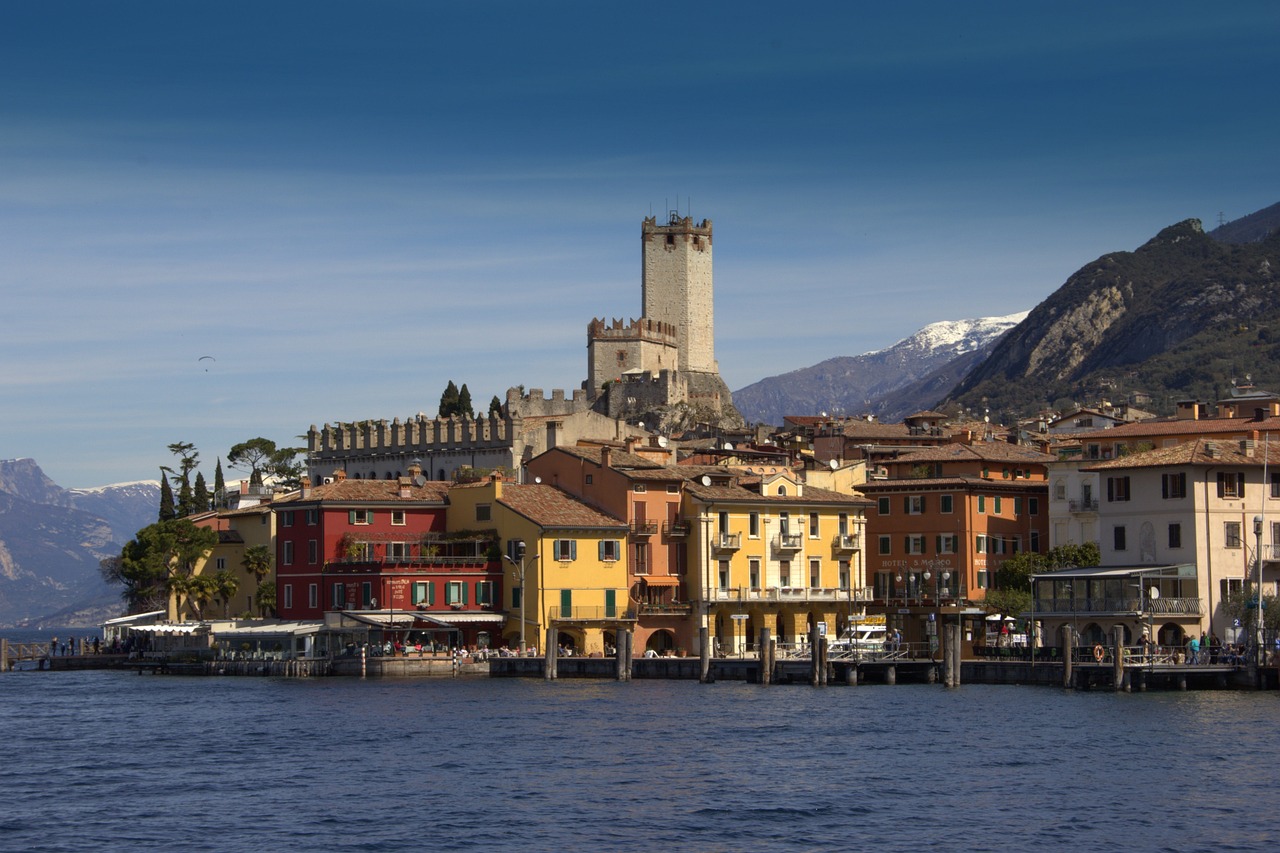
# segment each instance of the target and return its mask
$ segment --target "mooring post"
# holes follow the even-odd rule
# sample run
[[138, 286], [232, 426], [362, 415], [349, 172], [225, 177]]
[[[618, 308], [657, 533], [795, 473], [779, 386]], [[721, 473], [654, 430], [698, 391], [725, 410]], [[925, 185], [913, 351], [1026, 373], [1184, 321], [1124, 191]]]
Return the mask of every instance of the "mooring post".
[[963, 633], [961, 625], [957, 624], [954, 628], [953, 655], [953, 663], [952, 686], [957, 687], [961, 686], [962, 662]]
[[544, 664], [544, 676], [545, 680], [555, 680], [558, 676], [557, 668], [558, 664], [557, 650], [556, 645], [557, 633], [555, 627], [547, 628], [546, 634], [546, 638]]
[[1113, 671], [1113, 689], [1118, 692], [1125, 688], [1125, 668], [1123, 638], [1124, 630], [1123, 626], [1113, 626], [1113, 646], [1114, 650]]
[[633, 630], [629, 628], [624, 632], [626, 641], [624, 660], [625, 668], [625, 677], [627, 681], [631, 681], [633, 676], [634, 650], [634, 642], [635, 638]]
[[942, 680], [945, 687], [953, 687], [953, 663], [951, 643], [952, 643], [951, 626], [945, 625], [939, 627], [939, 635], [942, 665]]
[[809, 636], [810, 660], [810, 682], [812, 686], [816, 687], [820, 685], [820, 663], [819, 636], [817, 624], [816, 623], [810, 627]]
[[708, 684], [711, 664], [710, 643], [709, 630], [707, 626], [700, 626], [699, 631], [700, 661], [700, 682]]
[[615, 677], [617, 681], [623, 681], [627, 680], [626, 665], [627, 632], [624, 630], [618, 632], [616, 639], [615, 656]]
[[1062, 624], [1060, 631], [1062, 638], [1063, 662], [1063, 689], [1070, 689], [1073, 685], [1073, 657], [1072, 626], [1068, 624]]
[[772, 669], [770, 657], [771, 635], [771, 629], [767, 627], [761, 627], [759, 634], [759, 683], [764, 686], [770, 685], [772, 680]]
[[892, 685], [896, 684], [896, 665], [891, 664], [886, 667], [885, 674], [885, 683], [888, 685]]
[[0, 637], [0, 673], [8, 671], [9, 667], [9, 640]]
[[819, 637], [819, 658], [820, 662], [819, 675], [820, 684], [826, 686], [829, 682], [828, 640], [825, 636]]
[[858, 673], [856, 661], [850, 661], [845, 672], [845, 683], [849, 686], [857, 686], [858, 682]]

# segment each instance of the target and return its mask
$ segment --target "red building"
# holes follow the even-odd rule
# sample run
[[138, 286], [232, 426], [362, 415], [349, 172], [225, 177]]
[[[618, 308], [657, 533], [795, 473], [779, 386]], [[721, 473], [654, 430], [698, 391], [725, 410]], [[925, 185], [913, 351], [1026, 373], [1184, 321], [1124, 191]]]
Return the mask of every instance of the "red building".
[[[447, 497], [451, 483], [425, 480], [414, 470], [412, 476], [391, 480], [349, 480], [340, 471], [334, 482], [304, 489], [271, 505], [276, 518], [277, 613], [283, 619], [321, 619], [326, 611], [354, 611], [373, 623], [410, 627], [433, 634], [440, 644], [488, 646], [489, 631], [501, 628], [502, 566], [492, 531], [450, 533], [447, 528]], [[404, 618], [409, 612], [422, 617], [413, 623]]]

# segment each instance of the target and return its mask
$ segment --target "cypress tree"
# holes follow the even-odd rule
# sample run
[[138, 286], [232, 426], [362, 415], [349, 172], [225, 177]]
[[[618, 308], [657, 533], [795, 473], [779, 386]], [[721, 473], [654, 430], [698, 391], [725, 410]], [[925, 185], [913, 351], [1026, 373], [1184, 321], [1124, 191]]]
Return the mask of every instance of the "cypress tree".
[[158, 516], [158, 521], [162, 522], [174, 519], [177, 515], [174, 504], [173, 492], [167, 478], [167, 474], [162, 468], [162, 477], [160, 487], [160, 502]]
[[197, 472], [194, 486], [193, 501], [193, 507], [195, 512], [200, 513], [206, 512], [210, 509], [211, 505], [210, 495], [205, 481], [201, 472]]
[[465, 382], [459, 392], [457, 410], [459, 414], [467, 418], [474, 418], [474, 411], [470, 392]]
[[459, 391], [453, 380], [449, 380], [446, 388], [442, 394], [440, 402], [439, 417], [446, 418], [457, 413], [459, 400]]
[[491, 400], [488, 410], [488, 414], [492, 416], [501, 416], [501, 404], [498, 397], [495, 395]]
[[214, 499], [218, 502], [219, 508], [226, 506], [226, 487], [223, 473], [221, 465], [220, 457], [218, 457], [216, 463], [214, 479]]

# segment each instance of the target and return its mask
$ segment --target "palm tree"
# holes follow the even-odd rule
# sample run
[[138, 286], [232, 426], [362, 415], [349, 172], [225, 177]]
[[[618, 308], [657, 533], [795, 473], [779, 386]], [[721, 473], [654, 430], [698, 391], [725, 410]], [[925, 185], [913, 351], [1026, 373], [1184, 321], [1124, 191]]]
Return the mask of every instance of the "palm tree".
[[271, 573], [273, 560], [271, 550], [265, 545], [255, 545], [246, 549], [241, 562], [243, 568], [254, 576], [255, 581], [259, 584]]
[[239, 589], [240, 583], [234, 572], [224, 569], [216, 573], [212, 579], [212, 584], [215, 598], [222, 604], [224, 618], [227, 618], [229, 603]]

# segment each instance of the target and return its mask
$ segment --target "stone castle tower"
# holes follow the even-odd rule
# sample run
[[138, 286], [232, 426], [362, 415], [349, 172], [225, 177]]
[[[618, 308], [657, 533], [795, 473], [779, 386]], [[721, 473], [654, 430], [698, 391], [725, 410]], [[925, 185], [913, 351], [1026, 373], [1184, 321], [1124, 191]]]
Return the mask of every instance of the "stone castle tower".
[[[674, 419], [730, 425], [742, 422], [720, 377], [714, 351], [712, 223], [707, 219], [696, 225], [691, 217], [681, 217], [673, 211], [666, 224], [659, 225], [655, 216], [642, 221], [642, 318], [630, 321], [593, 319], [588, 327], [588, 379], [584, 386], [596, 409], [613, 417], [677, 426]], [[677, 417], [670, 410], [684, 407]]]

